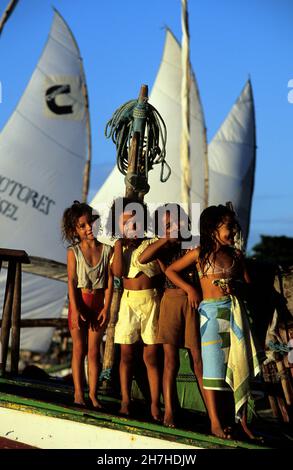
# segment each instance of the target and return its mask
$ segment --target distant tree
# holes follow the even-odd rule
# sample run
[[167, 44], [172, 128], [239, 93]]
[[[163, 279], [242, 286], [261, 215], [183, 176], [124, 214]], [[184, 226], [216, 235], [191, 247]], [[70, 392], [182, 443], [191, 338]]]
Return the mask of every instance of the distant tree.
[[253, 251], [252, 256], [257, 259], [263, 261], [283, 266], [284, 267], [293, 266], [293, 238], [284, 236], [269, 236], [261, 235], [261, 242], [255, 245], [252, 249]]

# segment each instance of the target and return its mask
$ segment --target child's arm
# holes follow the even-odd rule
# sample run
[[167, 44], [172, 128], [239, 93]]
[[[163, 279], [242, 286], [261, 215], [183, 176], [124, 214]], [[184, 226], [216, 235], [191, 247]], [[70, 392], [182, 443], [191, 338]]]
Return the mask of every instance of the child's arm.
[[111, 268], [112, 270], [112, 274], [120, 279], [123, 275], [123, 241], [122, 239], [118, 239], [115, 243], [114, 250], [114, 256]]
[[178, 273], [189, 266], [196, 263], [198, 260], [199, 249], [197, 248], [188, 252], [181, 258], [177, 260], [173, 263], [166, 269], [165, 274], [176, 286], [182, 289], [187, 293], [190, 306], [193, 308], [197, 308], [201, 300], [202, 296], [200, 291], [193, 286], [184, 281]]
[[165, 238], [161, 238], [159, 239], [153, 243], [152, 243], [139, 255], [138, 259], [139, 263], [144, 264], [145, 264], [152, 261], [156, 259], [159, 252], [161, 248], [165, 246], [168, 243], [169, 239]]
[[[107, 285], [105, 289], [105, 294], [104, 307], [98, 316], [98, 321], [101, 328], [106, 322], [107, 322], [109, 314], [109, 312], [111, 304], [113, 289], [113, 276], [109, 263], [108, 268], [108, 280]], [[112, 255], [111, 251], [109, 258], [109, 260]]]
[[68, 283], [68, 292], [71, 309], [72, 315], [72, 329], [76, 328], [80, 329], [79, 324], [79, 319], [80, 317], [84, 322], [85, 320], [78, 308], [77, 295], [77, 284], [76, 265], [76, 261], [75, 256], [73, 250], [68, 249], [67, 254], [67, 261]]
[[252, 292], [252, 288], [251, 279], [249, 275], [247, 270], [245, 257], [243, 253], [239, 250], [236, 250], [237, 261], [238, 261], [240, 268], [241, 273], [241, 277], [240, 282], [236, 279], [236, 281], [232, 281], [232, 285], [229, 293], [232, 294], [240, 296], [248, 299], [250, 296]]

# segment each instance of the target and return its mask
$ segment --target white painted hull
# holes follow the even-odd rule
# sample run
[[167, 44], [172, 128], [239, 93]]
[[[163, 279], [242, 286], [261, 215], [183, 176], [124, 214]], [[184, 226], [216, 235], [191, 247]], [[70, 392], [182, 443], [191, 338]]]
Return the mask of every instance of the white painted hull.
[[111, 429], [95, 425], [87, 424], [60, 418], [50, 417], [34, 413], [0, 407], [0, 436], [36, 447], [44, 449], [197, 449], [197, 447], [176, 442], [132, 433], [129, 429], [125, 432]]

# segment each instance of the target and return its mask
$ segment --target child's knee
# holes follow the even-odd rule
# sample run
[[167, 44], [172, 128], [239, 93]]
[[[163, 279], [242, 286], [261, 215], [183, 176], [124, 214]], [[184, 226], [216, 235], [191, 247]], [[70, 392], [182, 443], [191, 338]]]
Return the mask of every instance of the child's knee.
[[170, 370], [177, 370], [179, 366], [179, 361], [178, 356], [165, 354], [164, 357], [164, 369]]
[[78, 344], [73, 345], [73, 356], [76, 357], [80, 359], [85, 359], [86, 354], [86, 350], [84, 345], [82, 343], [78, 343]]
[[88, 351], [87, 355], [88, 357], [88, 361], [91, 362], [95, 361], [99, 361], [100, 352], [98, 347], [94, 346], [96, 347], [89, 348]]
[[132, 365], [134, 361], [134, 356], [132, 352], [127, 352], [123, 351], [125, 352], [121, 352], [121, 357], [120, 362], [125, 365]]
[[146, 366], [150, 366], [152, 367], [157, 366], [157, 355], [156, 353], [152, 351], [147, 351], [147, 349], [144, 353], [143, 358], [146, 365]]

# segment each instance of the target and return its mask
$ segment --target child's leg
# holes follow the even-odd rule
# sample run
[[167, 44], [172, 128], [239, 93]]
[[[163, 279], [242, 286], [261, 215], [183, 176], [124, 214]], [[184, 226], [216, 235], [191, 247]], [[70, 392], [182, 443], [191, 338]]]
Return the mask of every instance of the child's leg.
[[215, 390], [205, 389], [205, 393], [206, 403], [211, 424], [211, 431], [215, 436], [223, 438], [230, 438], [231, 436], [225, 432], [220, 421], [219, 414], [219, 401], [220, 393], [223, 398], [223, 394]]
[[174, 427], [174, 398], [176, 395], [176, 378], [179, 368], [179, 352], [177, 347], [173, 345], [167, 344], [163, 344], [164, 352], [164, 361], [163, 384], [163, 391], [165, 408], [164, 419], [164, 424], [167, 426]]
[[160, 394], [160, 378], [158, 362], [157, 354], [158, 352], [158, 345], [154, 344], [155, 345], [144, 345], [143, 357], [147, 370], [148, 379], [150, 388], [151, 400], [151, 412], [152, 416], [156, 421], [160, 421], [160, 408], [159, 404]]
[[203, 387], [203, 367], [202, 362], [201, 351], [199, 345], [195, 345], [194, 347], [190, 348], [190, 352], [192, 357], [192, 361], [193, 371], [196, 377], [197, 381], [200, 391], [202, 397], [206, 405], [205, 394], [205, 390]]
[[133, 372], [133, 366], [135, 358], [135, 344], [121, 344], [121, 350], [120, 369], [119, 367], [120, 375], [121, 392], [122, 398], [120, 412], [122, 414], [129, 415], [130, 411], [129, 406], [130, 408], [131, 396], [131, 387]]
[[89, 397], [92, 403], [95, 408], [101, 408], [101, 403], [97, 399], [97, 391], [99, 375], [100, 365], [100, 345], [103, 334], [103, 330], [96, 331], [89, 328], [88, 333], [88, 371], [89, 393]]
[[79, 329], [75, 328], [70, 330], [71, 335], [73, 344], [72, 361], [72, 371], [74, 386], [74, 402], [77, 404], [85, 404], [84, 397], [84, 361], [86, 353], [86, 340], [87, 330], [84, 326]]
[[244, 406], [243, 415], [240, 422], [241, 422], [241, 425], [244, 432], [248, 437], [249, 439], [263, 441], [263, 437], [259, 436], [255, 436], [251, 430], [248, 426], [247, 421], [247, 402]]

